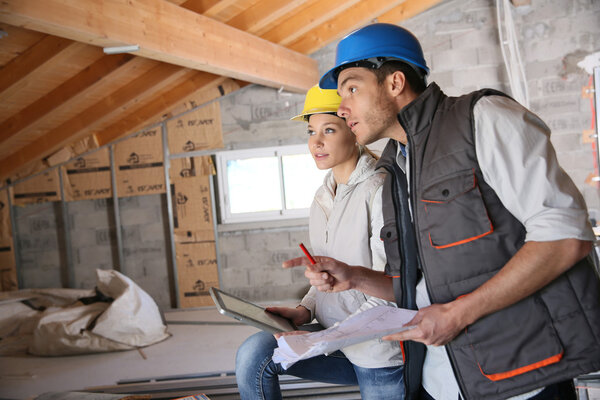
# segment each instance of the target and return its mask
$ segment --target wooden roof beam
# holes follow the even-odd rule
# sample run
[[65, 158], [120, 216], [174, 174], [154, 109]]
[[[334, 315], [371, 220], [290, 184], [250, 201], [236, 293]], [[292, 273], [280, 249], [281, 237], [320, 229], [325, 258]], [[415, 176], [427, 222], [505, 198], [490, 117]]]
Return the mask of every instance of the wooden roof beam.
[[309, 57], [270, 42], [164, 0], [129, 0], [125, 2], [112, 0], [4, 0], [0, 4], [0, 21], [81, 42], [102, 46], [139, 45], [140, 49], [134, 54], [168, 63], [269, 86], [303, 93], [319, 79], [317, 62]]

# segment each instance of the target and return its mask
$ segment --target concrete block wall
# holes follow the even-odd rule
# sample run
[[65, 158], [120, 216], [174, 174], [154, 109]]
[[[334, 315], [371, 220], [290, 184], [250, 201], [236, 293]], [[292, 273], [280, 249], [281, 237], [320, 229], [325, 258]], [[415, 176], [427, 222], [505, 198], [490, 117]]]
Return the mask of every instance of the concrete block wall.
[[[582, 87], [588, 85], [590, 75], [576, 64], [586, 56], [600, 50], [600, 2], [596, 0], [532, 0], [530, 5], [513, 8], [513, 15], [530, 96], [530, 109], [541, 117], [552, 130], [551, 138], [561, 165], [570, 176], [583, 195], [590, 211], [590, 218], [600, 220], [600, 189], [584, 183], [589, 174], [594, 172], [594, 157], [592, 145], [582, 142], [582, 132], [591, 128], [592, 114], [589, 100], [581, 97]], [[499, 44], [495, 0], [453, 0], [444, 2], [439, 6], [400, 24], [416, 34], [424, 48], [426, 59], [432, 71], [430, 80], [437, 82], [448, 95], [457, 95], [484, 87], [490, 87], [511, 93]]]
[[[86, 200], [67, 203], [67, 211], [69, 219], [72, 263], [75, 288], [94, 288], [96, 284], [96, 269], [117, 269], [132, 279], [155, 300], [158, 305], [164, 309], [172, 307], [172, 268], [167, 244], [168, 230], [166, 223], [166, 200], [164, 195], [149, 195], [119, 199], [124, 259], [124, 264], [119, 266], [112, 199]], [[66, 248], [63, 239], [64, 226], [60, 203], [47, 203], [15, 208], [18, 233], [18, 246], [24, 288], [68, 287]]]
[[242, 297], [259, 302], [279, 300], [298, 299], [304, 296], [310, 287], [304, 275], [304, 268], [286, 269], [280, 268], [283, 261], [303, 255], [298, 245], [300, 242], [309, 244], [307, 226], [289, 228], [257, 229], [246, 231], [223, 232], [219, 236], [219, 267], [222, 288]]
[[60, 267], [65, 264], [65, 253], [64, 244], [60, 240], [63, 230], [62, 215], [59, 203], [43, 203], [21, 207], [14, 207], [16, 224], [18, 256], [20, 261], [18, 274], [20, 274], [26, 288], [43, 288], [62, 287], [67, 283], [65, 274], [66, 270]]

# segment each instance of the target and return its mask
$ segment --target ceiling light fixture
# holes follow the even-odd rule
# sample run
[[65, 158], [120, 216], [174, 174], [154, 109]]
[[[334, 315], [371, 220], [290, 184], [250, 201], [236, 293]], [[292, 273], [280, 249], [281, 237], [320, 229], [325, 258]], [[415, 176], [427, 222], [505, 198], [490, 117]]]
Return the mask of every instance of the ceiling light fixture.
[[118, 54], [125, 53], [134, 52], [139, 50], [139, 45], [125, 45], [127, 46], [123, 46], [105, 47], [103, 48], [103, 52], [106, 54]]

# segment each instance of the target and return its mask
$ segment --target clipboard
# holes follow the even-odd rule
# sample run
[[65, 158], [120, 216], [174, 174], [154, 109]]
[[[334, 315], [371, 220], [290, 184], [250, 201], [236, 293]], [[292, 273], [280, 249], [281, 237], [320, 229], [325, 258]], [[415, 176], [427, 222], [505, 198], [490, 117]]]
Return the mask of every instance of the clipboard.
[[240, 321], [244, 323], [272, 333], [294, 331], [298, 329], [290, 320], [279, 315], [268, 312], [262, 307], [213, 287], [208, 290], [219, 312], [222, 314]]

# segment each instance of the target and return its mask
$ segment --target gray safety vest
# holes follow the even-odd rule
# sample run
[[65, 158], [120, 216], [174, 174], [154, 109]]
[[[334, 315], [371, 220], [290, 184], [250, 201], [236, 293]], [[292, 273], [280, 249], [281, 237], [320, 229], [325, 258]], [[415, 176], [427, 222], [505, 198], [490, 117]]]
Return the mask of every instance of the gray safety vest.
[[[411, 227], [402, 226], [402, 205], [397, 191], [402, 172], [395, 162], [397, 142], [391, 140], [377, 165], [389, 171], [383, 190], [384, 227], [380, 235], [384, 241], [388, 260], [385, 273], [394, 277], [396, 299], [400, 307], [415, 308], [415, 287], [420, 275], [424, 274], [431, 303], [445, 303], [472, 292], [497, 273], [524, 243], [525, 230], [522, 224], [506, 209], [490, 186], [485, 182], [476, 157], [473, 129], [473, 106], [484, 95], [504, 95], [489, 88], [459, 97], [448, 97], [433, 82], [420, 96], [402, 110], [398, 117], [408, 136], [410, 155], [410, 202], [412, 213], [417, 267], [410, 261], [411, 241], [402, 237], [403, 230], [409, 237]], [[588, 256], [540, 291], [511, 306], [482, 318], [467, 328], [445, 347], [461, 390], [467, 399], [502, 399], [593, 371], [600, 370], [600, 285], [591, 260]], [[420, 380], [424, 347], [412, 342], [406, 342], [405, 378], [408, 398], [415, 398]]]

